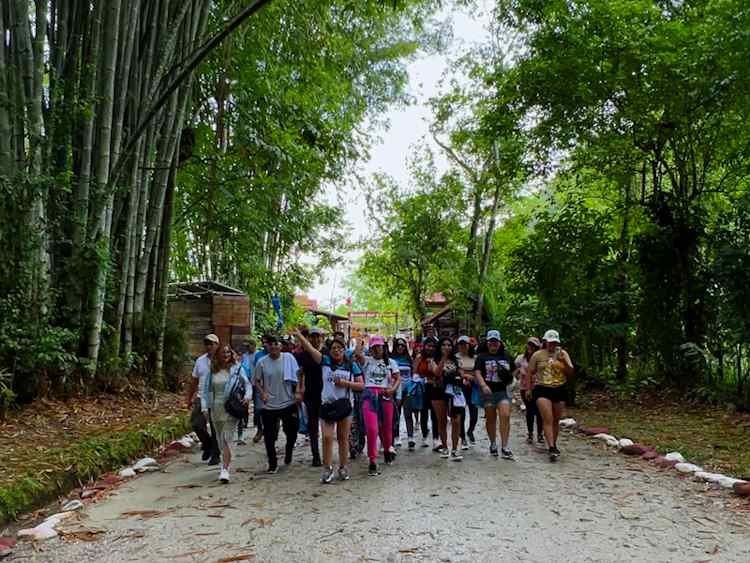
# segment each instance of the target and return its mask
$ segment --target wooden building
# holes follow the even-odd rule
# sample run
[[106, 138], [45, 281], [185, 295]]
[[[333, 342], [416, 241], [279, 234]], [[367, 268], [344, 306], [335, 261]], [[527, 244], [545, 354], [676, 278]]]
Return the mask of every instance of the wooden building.
[[250, 305], [248, 296], [241, 291], [215, 281], [202, 281], [198, 282], [174, 283], [169, 286], [169, 319], [185, 321], [188, 327], [188, 349], [191, 356], [195, 358], [204, 352], [203, 339], [206, 334], [215, 333], [223, 343], [229, 343], [237, 350], [241, 349], [243, 339], [250, 334], [252, 322]]
[[325, 318], [328, 322], [329, 327], [322, 327], [332, 332], [342, 332], [347, 338], [351, 338], [351, 321], [348, 317], [325, 311], [313, 308], [307, 308], [306, 311], [315, 317], [319, 324], [321, 318]]

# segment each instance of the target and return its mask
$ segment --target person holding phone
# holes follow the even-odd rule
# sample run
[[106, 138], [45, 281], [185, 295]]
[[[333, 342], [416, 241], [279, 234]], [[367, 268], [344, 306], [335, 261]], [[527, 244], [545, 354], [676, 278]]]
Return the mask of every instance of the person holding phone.
[[557, 446], [557, 440], [559, 432], [559, 422], [564, 414], [567, 378], [573, 374], [574, 368], [570, 356], [561, 346], [559, 334], [556, 330], [547, 330], [544, 335], [544, 347], [532, 355], [528, 365], [528, 369], [533, 385], [532, 397], [542, 417], [544, 434], [548, 447], [550, 461], [554, 462], [558, 460], [561, 454]]
[[304, 350], [308, 353], [311, 359], [321, 367], [321, 385], [319, 389], [319, 417], [321, 422], [323, 438], [323, 470], [321, 476], [321, 484], [328, 484], [334, 481], [335, 474], [333, 464], [333, 448], [334, 436], [338, 444], [339, 464], [337, 475], [339, 480], [346, 481], [351, 477], [348, 468], [348, 455], [349, 435], [352, 417], [353, 391], [361, 391], [364, 387], [360, 367], [346, 356], [346, 342], [337, 338], [333, 339], [328, 350], [320, 350], [298, 330], [295, 334]]

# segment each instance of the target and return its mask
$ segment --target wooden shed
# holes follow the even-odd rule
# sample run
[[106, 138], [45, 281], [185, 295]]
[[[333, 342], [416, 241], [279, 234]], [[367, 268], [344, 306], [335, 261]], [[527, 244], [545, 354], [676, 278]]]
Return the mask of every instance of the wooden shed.
[[188, 326], [188, 349], [191, 356], [196, 357], [204, 353], [203, 339], [206, 334], [215, 333], [223, 343], [229, 343], [236, 349], [240, 351], [243, 339], [251, 333], [251, 310], [248, 296], [239, 290], [215, 281], [199, 281], [201, 282], [174, 283], [169, 286], [169, 318], [185, 320]]

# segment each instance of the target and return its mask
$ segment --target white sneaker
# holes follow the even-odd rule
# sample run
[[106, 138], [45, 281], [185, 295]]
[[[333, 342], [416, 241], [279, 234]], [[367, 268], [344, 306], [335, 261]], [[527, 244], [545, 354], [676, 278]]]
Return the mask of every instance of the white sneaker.
[[453, 461], [458, 462], [463, 460], [463, 457], [461, 453], [460, 455], [460, 452], [454, 450], [451, 454], [450, 458], [452, 462]]
[[447, 459], [450, 457], [450, 453], [447, 447], [441, 447], [440, 451], [439, 449], [440, 457], [443, 459]]
[[428, 438], [423, 438], [422, 441], [422, 447], [429, 447], [430, 445]]
[[463, 440], [461, 440], [461, 447], [460, 445], [461, 450], [467, 450], [469, 449], [469, 445]]
[[401, 448], [402, 446], [402, 441], [400, 437], [397, 437], [394, 442], [394, 446], [397, 448]]
[[229, 481], [230, 476], [229, 475], [229, 471], [226, 467], [222, 467], [220, 471], [219, 477], [219, 481], [222, 483], [227, 484]]

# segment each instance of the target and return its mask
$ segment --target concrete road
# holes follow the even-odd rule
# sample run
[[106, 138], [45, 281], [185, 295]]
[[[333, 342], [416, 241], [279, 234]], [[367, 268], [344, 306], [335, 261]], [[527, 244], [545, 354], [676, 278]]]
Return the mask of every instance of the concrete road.
[[[311, 468], [309, 450], [300, 438], [293, 464], [270, 477], [261, 473], [266, 464], [262, 444], [239, 446], [230, 485], [217, 483], [218, 469], [204, 466], [197, 452], [178, 457], [159, 472], [143, 475], [121, 486], [110, 498], [87, 507], [81, 519], [85, 526], [106, 531], [96, 541], [72, 543], [53, 538], [35, 548], [25, 544], [17, 549], [12, 560], [68, 562], [181, 561], [259, 560], [264, 561], [547, 561], [750, 562], [750, 512], [731, 511], [731, 495], [675, 476], [674, 472], [654, 469], [645, 462], [628, 459], [569, 433], [561, 439], [562, 460], [550, 465], [544, 452], [523, 443], [520, 414], [514, 414], [511, 443], [518, 460], [514, 462], [489, 457], [486, 438], [466, 453], [463, 463], [443, 460], [426, 448], [401, 453], [393, 466], [384, 467], [381, 477], [368, 477], [366, 460], [354, 461], [351, 481], [320, 486], [318, 469]], [[124, 514], [136, 511], [158, 511], [141, 516]]]

